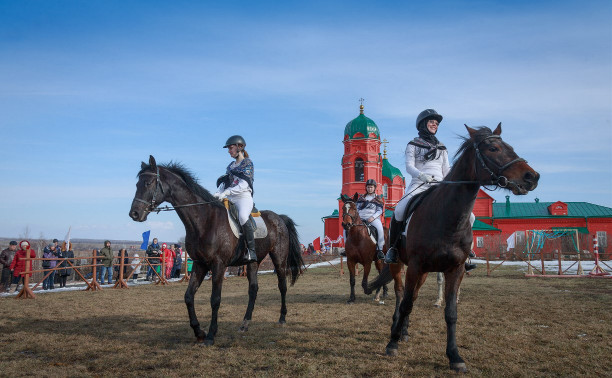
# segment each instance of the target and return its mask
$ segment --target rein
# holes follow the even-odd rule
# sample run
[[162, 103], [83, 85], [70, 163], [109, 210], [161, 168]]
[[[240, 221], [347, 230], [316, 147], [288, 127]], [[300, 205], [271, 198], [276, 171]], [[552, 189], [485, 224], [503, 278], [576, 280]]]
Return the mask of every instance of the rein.
[[134, 198], [135, 201], [143, 203], [148, 205], [147, 211], [154, 212], [158, 214], [162, 211], [175, 211], [176, 209], [193, 206], [202, 205], [213, 203], [213, 201], [203, 202], [199, 202], [188, 204], [172, 206], [165, 206], [161, 207], [156, 205], [155, 201], [158, 191], [161, 191], [162, 195], [165, 194], [161, 181], [159, 171], [159, 167], [157, 167], [157, 172], [143, 172], [138, 176], [147, 174], [156, 176], [156, 188], [152, 198], [150, 202], [148, 202], [139, 198]]

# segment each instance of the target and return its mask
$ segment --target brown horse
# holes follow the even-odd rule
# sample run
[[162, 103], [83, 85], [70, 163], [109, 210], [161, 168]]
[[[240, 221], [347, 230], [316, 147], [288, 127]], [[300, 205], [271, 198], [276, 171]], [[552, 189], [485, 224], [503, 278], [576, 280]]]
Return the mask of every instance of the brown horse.
[[[398, 342], [402, 334], [402, 328], [408, 324], [408, 320], [419, 291], [429, 272], [443, 272], [445, 279], [445, 319], [447, 326], [447, 342], [446, 353], [452, 370], [463, 372], [468, 371], [464, 360], [460, 357], [456, 341], [457, 301], [457, 292], [464, 274], [464, 263], [468, 256], [473, 237], [470, 221], [470, 215], [480, 186], [497, 186], [511, 191], [516, 195], [523, 195], [536, 188], [540, 175], [530, 167], [524, 159], [518, 157], [513, 148], [501, 139], [501, 122], [493, 132], [487, 126], [476, 129], [466, 126], [469, 134], [455, 156], [455, 163], [443, 182], [423, 193], [424, 197], [410, 218], [406, 236], [399, 244], [399, 259], [406, 265], [404, 297], [394, 314], [390, 340], [386, 348], [386, 355], [398, 355]], [[400, 273], [401, 264], [391, 265], [390, 270], [384, 270], [374, 282], [370, 283], [369, 290], [374, 289], [394, 278], [396, 282], [401, 281]]]
[[[347, 266], [350, 277], [350, 296], [347, 303], [352, 304], [355, 300], [355, 286], [356, 264], [360, 264], [364, 266], [363, 273], [362, 286], [365, 292], [367, 286], [367, 282], [373, 260], [376, 268], [380, 274], [382, 267], [382, 261], [376, 259], [376, 243], [370, 238], [366, 224], [360, 218], [357, 210], [356, 203], [359, 194], [355, 194], [352, 199], [345, 195], [340, 195], [344, 204], [342, 218], [342, 224], [346, 231], [345, 251], [347, 259]], [[388, 235], [387, 228], [383, 228], [385, 233], [385, 244], [383, 252], [388, 248]], [[383, 299], [387, 297], [388, 288], [383, 284]], [[380, 301], [380, 286], [377, 290], [375, 300]]]
[[[217, 320], [221, 299], [221, 292], [226, 266], [245, 265], [234, 257], [240, 240], [234, 236], [229, 223], [226, 208], [204, 188], [200, 186], [190, 172], [181, 165], [176, 163], [158, 165], [151, 155], [148, 165], [143, 162], [138, 177], [135, 196], [129, 214], [132, 219], [140, 222], [145, 221], [150, 212], [163, 210], [155, 207], [166, 201], [170, 203], [185, 226], [186, 232], [185, 244], [186, 250], [193, 261], [193, 267], [188, 287], [185, 294], [185, 300], [192, 328], [198, 341], [208, 345], [213, 345], [217, 329]], [[266, 238], [256, 239], [257, 262], [247, 264], [248, 291], [249, 299], [247, 309], [240, 330], [246, 331], [251, 320], [258, 289], [257, 274], [259, 264], [268, 254], [274, 265], [278, 280], [278, 287], [281, 294], [281, 307], [279, 324], [284, 324], [287, 311], [285, 298], [287, 289], [286, 274], [291, 274], [291, 286], [295, 283], [302, 271], [304, 264], [301, 255], [301, 250], [294, 222], [285, 215], [278, 215], [270, 211], [261, 211], [261, 215], [267, 227], [268, 232]], [[194, 308], [194, 296], [208, 271], [211, 271], [212, 291], [210, 300], [212, 313], [208, 334], [201, 329]]]

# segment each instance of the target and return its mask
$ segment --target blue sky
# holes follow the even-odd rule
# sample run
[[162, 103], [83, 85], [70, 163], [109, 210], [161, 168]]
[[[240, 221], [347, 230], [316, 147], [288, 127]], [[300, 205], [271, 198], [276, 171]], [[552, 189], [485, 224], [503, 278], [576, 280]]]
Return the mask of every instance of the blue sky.
[[[376, 122], [388, 143], [388, 160], [404, 172], [403, 152], [407, 142], [415, 136], [414, 119], [421, 110], [432, 107], [445, 116], [438, 137], [454, 152], [460, 143], [456, 135], [466, 135], [462, 124], [494, 126], [503, 122], [503, 137], [543, 176], [536, 192], [511, 201], [584, 201], [612, 207], [612, 8], [610, 1], [464, 1], [400, 2], [300, 2], [90, 1], [0, 1], [0, 133], [1, 139], [0, 236], [16, 237], [28, 230], [31, 237], [62, 238], [71, 225], [73, 238], [137, 239], [147, 229], [164, 241], [176, 241], [185, 231], [175, 213], [152, 214], [146, 223], [134, 223], [128, 216], [140, 163], [153, 153], [158, 162], [181, 161], [198, 176], [202, 185], [210, 190], [230, 160], [222, 146], [228, 135], [243, 134], [255, 164], [255, 202], [259, 208], [289, 214], [298, 224], [303, 243], [323, 234], [321, 218], [333, 212], [341, 186], [342, 137], [345, 124], [358, 115], [359, 97], [365, 98], [365, 114]], [[492, 195], [500, 202], [507, 193], [497, 190]]]

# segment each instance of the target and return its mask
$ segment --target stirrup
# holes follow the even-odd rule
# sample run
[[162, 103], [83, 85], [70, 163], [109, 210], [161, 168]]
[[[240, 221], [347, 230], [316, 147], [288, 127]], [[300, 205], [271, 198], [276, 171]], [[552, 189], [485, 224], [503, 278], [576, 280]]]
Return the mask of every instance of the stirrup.
[[476, 264], [472, 264], [467, 262], [466, 261], [464, 265], [465, 269], [466, 274], [467, 273], [477, 268], [477, 266]]
[[387, 252], [384, 261], [387, 264], [397, 264], [397, 248], [393, 247], [392, 247], [387, 250]]
[[381, 251], [383, 250], [377, 249], [376, 252], [376, 259], [379, 260], [384, 260], [385, 258], [385, 254]]
[[254, 250], [247, 249], [245, 254], [244, 257], [244, 258], [247, 263], [256, 262], [258, 261], [257, 256]]

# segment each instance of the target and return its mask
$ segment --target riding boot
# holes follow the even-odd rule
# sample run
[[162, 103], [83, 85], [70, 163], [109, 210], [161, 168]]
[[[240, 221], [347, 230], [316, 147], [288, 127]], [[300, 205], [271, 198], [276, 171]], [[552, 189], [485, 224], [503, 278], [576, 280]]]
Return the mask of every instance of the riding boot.
[[377, 248], [376, 252], [376, 256], [377, 260], [383, 260], [385, 259], [385, 255], [382, 251], [382, 250]]
[[398, 251], [396, 245], [399, 241], [400, 237], [401, 229], [403, 223], [396, 220], [392, 216], [390, 227], [390, 233], [389, 240], [391, 247], [387, 251], [384, 262], [388, 264], [397, 264], [397, 255]]
[[250, 263], [251, 262], [257, 262], [257, 256], [255, 247], [254, 232], [250, 221], [248, 221], [242, 226], [247, 246], [247, 250], [244, 256], [245, 260]]
[[475, 252], [472, 250], [471, 249], [468, 255], [469, 258], [475, 258], [476, 256]]
[[465, 267], [465, 272], [467, 273], [477, 268], [477, 265], [475, 264], [469, 263], [471, 262], [466, 261], [464, 265]]

